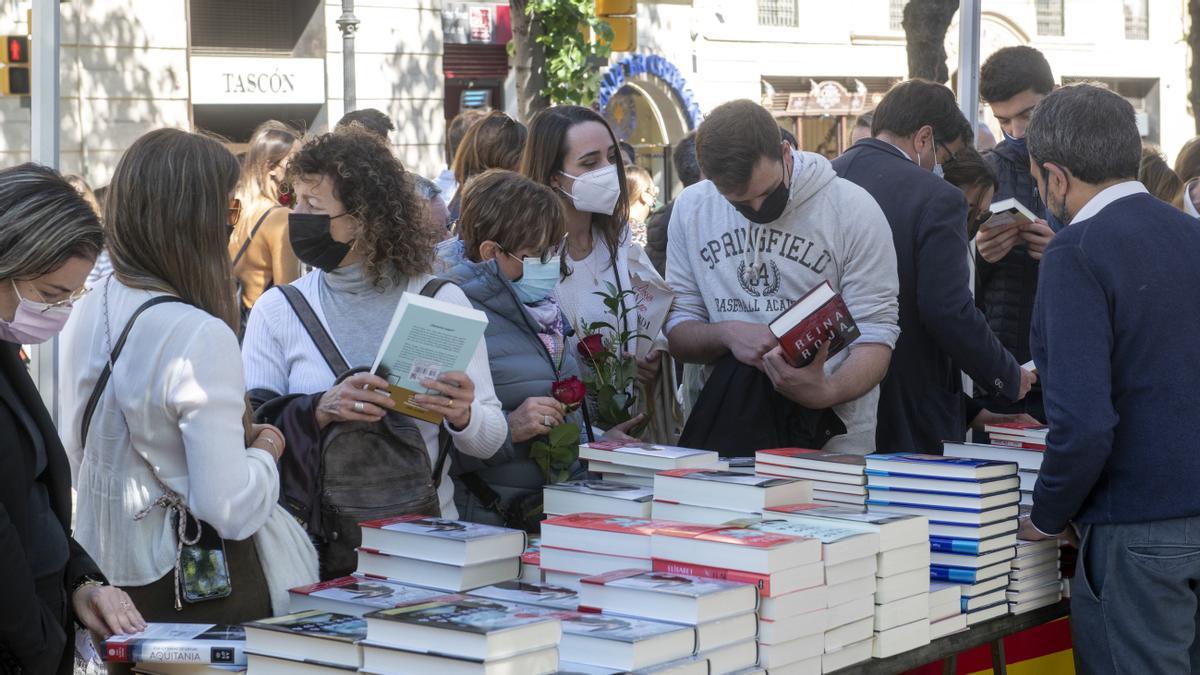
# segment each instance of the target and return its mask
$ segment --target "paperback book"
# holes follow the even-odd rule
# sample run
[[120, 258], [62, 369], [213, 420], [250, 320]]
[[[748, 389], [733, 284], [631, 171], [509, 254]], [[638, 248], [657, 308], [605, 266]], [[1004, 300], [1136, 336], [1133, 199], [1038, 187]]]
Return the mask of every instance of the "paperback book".
[[102, 657], [105, 662], [126, 663], [176, 663], [230, 665], [242, 665], [246, 664], [244, 651], [246, 636], [245, 629], [239, 625], [194, 624], [182, 623], [150, 623], [145, 630], [138, 633], [111, 636], [102, 643]]

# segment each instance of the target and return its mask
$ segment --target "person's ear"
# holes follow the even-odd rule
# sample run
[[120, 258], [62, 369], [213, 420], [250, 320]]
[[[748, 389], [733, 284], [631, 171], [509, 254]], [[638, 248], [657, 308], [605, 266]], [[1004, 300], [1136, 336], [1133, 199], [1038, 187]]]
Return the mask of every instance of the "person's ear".
[[1070, 183], [1071, 175], [1069, 170], [1054, 163], [1043, 163], [1046, 170], [1046, 175], [1047, 191], [1053, 189], [1056, 195], [1065, 195], [1069, 187]]
[[925, 125], [918, 129], [914, 141], [914, 145], [920, 147], [923, 155], [926, 151], [933, 152], [937, 151], [935, 147], [934, 128], [930, 125]]
[[495, 241], [487, 240], [480, 244], [479, 251], [480, 260], [483, 262], [494, 259], [502, 253], [502, 248]]

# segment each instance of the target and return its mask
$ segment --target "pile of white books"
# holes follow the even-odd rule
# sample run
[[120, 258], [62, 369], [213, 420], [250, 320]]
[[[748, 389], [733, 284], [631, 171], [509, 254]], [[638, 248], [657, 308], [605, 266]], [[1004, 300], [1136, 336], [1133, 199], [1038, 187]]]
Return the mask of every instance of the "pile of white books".
[[[825, 629], [820, 641], [823, 669], [832, 670], [833, 666], [824, 666], [826, 662], [842, 667], [869, 658], [874, 650], [876, 569], [880, 535], [857, 528], [849, 528], [832, 521], [816, 521], [766, 520], [749, 526], [753, 529], [820, 541], [827, 594], [827, 608], [825, 614]], [[790, 665], [791, 661], [779, 662], [772, 657], [787, 645], [770, 644], [760, 638], [760, 665], [770, 669]], [[927, 617], [923, 608], [919, 615], [906, 624]], [[889, 622], [895, 613], [888, 613]]]
[[862, 513], [853, 508], [835, 507], [813, 504], [797, 504], [767, 509], [763, 517], [780, 518], [802, 525], [831, 525], [853, 531], [870, 533], [877, 537], [879, 550], [875, 557], [874, 632], [873, 657], [884, 658], [928, 644], [930, 637], [929, 619], [930, 555], [927, 518], [922, 516], [884, 513]]
[[1019, 614], [1059, 602], [1062, 597], [1062, 590], [1060, 566], [1060, 548], [1056, 538], [1038, 541], [1018, 541], [1016, 558], [1014, 558], [1007, 588], [1007, 597], [1011, 614]]
[[360, 642], [366, 638], [366, 621], [357, 616], [312, 610], [245, 623], [247, 663], [249, 671], [256, 675], [290, 675], [294, 673], [308, 675], [343, 675], [355, 672], [362, 667], [362, 649]]
[[812, 481], [813, 497], [809, 501], [819, 504], [854, 507], [864, 511], [867, 495], [864, 458], [860, 455], [822, 452], [804, 449], [785, 448], [757, 451], [755, 459], [755, 471], [758, 475], [798, 478]]
[[752, 475], [721, 469], [677, 469], [658, 472], [654, 478], [653, 518], [692, 523], [716, 525], [761, 514], [765, 507], [807, 501], [811, 496], [810, 482], [804, 480]]
[[360, 523], [362, 542], [358, 552], [358, 575], [391, 579], [402, 583], [450, 591], [460, 591], [517, 578], [520, 573], [520, 558], [526, 547], [526, 535], [522, 531], [468, 522], [417, 515], [407, 515], [398, 517]]
[[540, 541], [540, 536], [529, 536], [526, 548], [520, 558], [520, 573], [519, 580], [527, 582], [541, 582], [544, 578], [541, 570], [540, 551], [541, 546]]
[[550, 518], [542, 522], [540, 562], [544, 578], [549, 583], [567, 586], [576, 586], [580, 578], [622, 569], [652, 570], [651, 535], [660, 528], [681, 525], [680, 523], [597, 513], [576, 513]]
[[930, 633], [931, 639], [937, 639], [967, 629], [967, 617], [962, 608], [962, 591], [959, 585], [948, 582], [931, 582], [929, 595], [930, 611]]
[[893, 512], [927, 516], [930, 523], [931, 579], [961, 584], [962, 604], [969, 625], [1006, 614], [1008, 610], [1006, 592], [1008, 577], [1015, 551], [1019, 495], [1017, 463], [905, 453], [866, 456], [870, 511]]
[[943, 454], [949, 457], [961, 457], [1017, 463], [1020, 495], [1020, 505], [1031, 506], [1034, 487], [1044, 458], [1046, 427], [1042, 425], [1031, 427], [1017, 423], [994, 426], [990, 425], [985, 428], [992, 430], [1010, 426], [1022, 428], [1013, 432], [1029, 435], [1027, 441], [1007, 441], [1005, 436], [998, 436], [993, 430], [992, 437], [992, 444], [956, 443], [944, 443]]
[[347, 576], [307, 586], [294, 588], [289, 591], [290, 597], [289, 610], [294, 613], [312, 610], [357, 616], [378, 609], [391, 608], [422, 601], [445, 593], [441, 591], [411, 586], [384, 579], [356, 576]]
[[561, 483], [547, 484], [544, 488], [544, 513], [549, 516], [588, 512], [601, 513], [631, 517], [646, 518], [651, 517], [651, 505], [654, 493], [653, 488], [644, 486], [605, 480], [577, 480]]
[[551, 611], [492, 599], [459, 595], [443, 595], [428, 601], [366, 614], [366, 640], [361, 642], [363, 661], [362, 671], [372, 673], [448, 673], [541, 675], [556, 672], [559, 666], [558, 645], [562, 637], [561, 622]]
[[[663, 528], [651, 536], [654, 570], [670, 574], [747, 583], [759, 588], [759, 640], [750, 639], [700, 654], [709, 659], [712, 673], [727, 673], [759, 664], [777, 671], [819, 669], [827, 641], [825, 633], [828, 590], [824, 583], [821, 541], [750, 528], [683, 525], [675, 528]], [[866, 628], [866, 658], [870, 657], [871, 628], [868, 621]], [[844, 636], [834, 635], [833, 642]]]
[[728, 462], [721, 461], [717, 452], [652, 444], [634, 441], [597, 441], [580, 446], [579, 459], [587, 460], [589, 472], [599, 473], [604, 480], [654, 488], [654, 474], [659, 471], [686, 468], [713, 468], [728, 469]]

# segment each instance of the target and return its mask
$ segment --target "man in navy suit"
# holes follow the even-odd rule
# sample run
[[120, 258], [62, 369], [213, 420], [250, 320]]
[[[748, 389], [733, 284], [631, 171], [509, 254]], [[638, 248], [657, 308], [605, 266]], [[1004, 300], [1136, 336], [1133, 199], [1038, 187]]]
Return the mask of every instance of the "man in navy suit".
[[1035, 377], [1023, 369], [993, 334], [970, 292], [969, 250], [966, 233], [967, 205], [961, 192], [941, 178], [941, 163], [949, 161], [972, 139], [972, 131], [948, 87], [921, 80], [909, 80], [893, 87], [874, 111], [872, 138], [863, 139], [832, 163], [838, 175], [862, 187], [876, 199], [892, 228], [900, 281], [900, 336], [889, 371], [882, 383], [878, 414], [877, 451], [940, 453], [942, 440], [963, 441], [966, 423], [960, 368], [989, 393], [1015, 402], [1026, 395]]

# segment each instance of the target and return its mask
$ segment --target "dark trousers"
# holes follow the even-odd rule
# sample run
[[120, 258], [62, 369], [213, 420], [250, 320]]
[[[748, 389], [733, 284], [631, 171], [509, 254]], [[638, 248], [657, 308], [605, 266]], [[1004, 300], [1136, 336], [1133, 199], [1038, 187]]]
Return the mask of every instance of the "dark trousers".
[[1077, 568], [1072, 585], [1071, 618], [1076, 668], [1079, 673], [1132, 673], [1143, 675], [1200, 672], [1200, 533], [1200, 516], [1144, 523], [1084, 525]]

